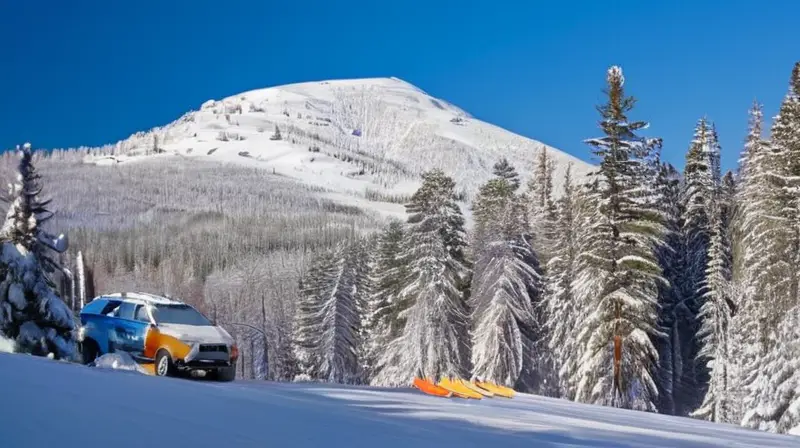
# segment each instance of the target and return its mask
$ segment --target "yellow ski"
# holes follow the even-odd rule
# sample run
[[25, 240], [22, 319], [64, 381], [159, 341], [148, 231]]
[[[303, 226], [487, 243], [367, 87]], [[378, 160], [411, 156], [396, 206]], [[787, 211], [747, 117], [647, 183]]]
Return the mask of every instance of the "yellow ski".
[[483, 389], [493, 393], [494, 395], [503, 397], [507, 398], [511, 398], [515, 395], [515, 391], [512, 389], [507, 387], [484, 381], [475, 381], [475, 385]]
[[470, 398], [477, 399], [482, 399], [482, 394], [474, 391], [467, 387], [458, 379], [443, 378], [436, 384], [439, 386], [456, 394]]

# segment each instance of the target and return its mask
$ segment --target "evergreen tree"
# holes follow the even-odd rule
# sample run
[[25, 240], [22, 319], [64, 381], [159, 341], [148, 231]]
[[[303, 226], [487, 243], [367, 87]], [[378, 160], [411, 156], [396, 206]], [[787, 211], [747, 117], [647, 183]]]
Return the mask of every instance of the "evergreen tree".
[[683, 296], [683, 291], [680, 286], [685, 272], [682, 231], [683, 223], [682, 185], [680, 175], [672, 165], [662, 164], [656, 181], [662, 197], [661, 208], [664, 217], [665, 231], [664, 242], [656, 251], [658, 262], [668, 283], [659, 285], [659, 327], [662, 334], [656, 341], [659, 357], [659, 369], [658, 376], [659, 398], [658, 407], [660, 413], [675, 414], [674, 389], [676, 384], [680, 383], [683, 360], [679, 323], [679, 317], [689, 315]]
[[734, 389], [731, 393], [731, 421], [740, 421], [746, 409], [756, 406], [754, 399], [747, 396], [748, 384], [754, 381], [765, 352], [767, 298], [770, 294], [771, 277], [770, 272], [776, 252], [775, 219], [778, 208], [776, 190], [772, 184], [771, 173], [775, 166], [775, 160], [768, 143], [762, 139], [762, 129], [763, 117], [760, 105], [755, 103], [750, 111], [750, 126], [739, 168], [741, 186], [736, 193], [737, 208], [733, 217], [731, 226], [733, 259], [732, 280], [734, 298], [738, 311], [731, 321], [730, 341], [731, 361], [730, 374]]
[[781, 105], [778, 115], [774, 118], [771, 130], [771, 149], [777, 162], [772, 179], [779, 192], [780, 213], [778, 217], [781, 222], [777, 236], [781, 243], [778, 247], [782, 251], [778, 254], [780, 275], [775, 284], [778, 302], [771, 305], [772, 316], [768, 324], [777, 325], [778, 321], [789, 310], [800, 304], [800, 273], [797, 268], [800, 264], [800, 61], [795, 65], [790, 82], [789, 91]]
[[279, 128], [276, 124], [274, 132], [272, 136], [270, 136], [270, 140], [276, 141], [278, 140], [282, 140], [282, 136]]
[[12, 186], [8, 200], [11, 204], [0, 233], [2, 245], [2, 256], [0, 260], [0, 333], [15, 341], [17, 351], [43, 356], [51, 356], [57, 359], [76, 359], [76, 341], [74, 317], [70, 309], [59, 296], [54, 282], [50, 275], [57, 269], [62, 269], [51, 256], [52, 252], [63, 253], [68, 248], [65, 235], [54, 237], [43, 230], [43, 226], [54, 214], [47, 209], [50, 200], [39, 199], [42, 189], [39, 175], [33, 164], [33, 153], [29, 145], [18, 148], [20, 156], [17, 183]]
[[398, 301], [408, 301], [409, 305], [399, 316], [405, 323], [401, 336], [391, 341], [381, 357], [374, 383], [385, 385], [407, 385], [417, 376], [437, 380], [443, 377], [465, 377], [469, 371], [469, 341], [468, 326], [469, 312], [466, 305], [466, 286], [469, 279], [469, 265], [464, 255], [465, 243], [464, 221], [457, 203], [454, 182], [440, 170], [435, 169], [423, 174], [423, 182], [406, 207], [409, 215], [401, 259], [408, 260], [409, 275], [405, 278]]
[[703, 301], [700, 317], [703, 323], [697, 335], [701, 346], [699, 356], [709, 361], [710, 381], [702, 405], [692, 415], [716, 422], [729, 422], [731, 417], [729, 392], [731, 385], [728, 369], [730, 352], [729, 341], [730, 322], [733, 314], [730, 283], [731, 279], [731, 257], [725, 206], [729, 202], [728, 198], [721, 196], [713, 208], [712, 233], [709, 250], [705, 284], [703, 290]]
[[634, 99], [624, 95], [622, 70], [615, 66], [608, 70], [608, 103], [599, 108], [602, 118], [600, 125], [606, 136], [587, 140], [601, 161], [591, 201], [598, 207], [587, 233], [585, 251], [578, 256], [585, 259], [584, 274], [594, 278], [592, 283], [599, 288], [582, 289], [583, 301], [588, 310], [579, 323], [578, 344], [583, 345], [580, 366], [576, 374], [576, 400], [619, 407], [652, 410], [657, 399], [655, 380], [657, 352], [650, 338], [657, 335], [658, 284], [664, 281], [655, 254], [655, 248], [662, 244], [663, 225], [661, 212], [652, 206], [651, 180], [643, 177], [649, 172], [652, 155], [660, 145], [660, 139], [639, 137], [634, 133], [648, 124], [640, 121], [629, 121], [626, 115], [634, 106]]
[[310, 266], [307, 275], [302, 279], [300, 299], [297, 306], [296, 341], [297, 358], [300, 363], [302, 373], [313, 379], [341, 383], [358, 383], [362, 381], [363, 373], [358, 355], [360, 351], [360, 327], [361, 313], [358, 286], [359, 277], [358, 266], [351, 254], [358, 253], [351, 244], [344, 242], [317, 255]]
[[530, 244], [524, 202], [522, 198], [514, 194], [516, 187], [506, 177], [502, 176], [491, 180], [482, 186], [473, 207], [476, 224], [476, 239], [482, 242], [476, 253], [475, 271], [471, 289], [470, 306], [473, 311], [472, 354], [473, 376], [510, 387], [527, 388], [535, 387], [537, 379], [532, 377], [536, 370], [534, 363], [536, 328], [533, 304], [539, 297], [531, 297], [531, 292], [538, 293], [540, 278], [537, 259]]
[[555, 369], [557, 369], [560, 395], [573, 400], [576, 386], [570, 382], [577, 368], [576, 341], [573, 336], [578, 317], [578, 304], [574, 291], [576, 274], [578, 245], [577, 236], [580, 230], [578, 224], [580, 217], [575, 197], [570, 164], [567, 168], [563, 184], [564, 192], [558, 202], [558, 217], [556, 228], [555, 251], [546, 268], [548, 274], [546, 278], [545, 299], [547, 320], [546, 325], [549, 349], [553, 356]]
[[529, 180], [527, 193], [529, 204], [529, 220], [534, 239], [534, 248], [542, 262], [546, 264], [552, 253], [555, 236], [556, 208], [553, 197], [553, 173], [555, 169], [555, 164], [548, 154], [546, 147], [542, 147], [539, 153], [533, 177]]
[[408, 307], [408, 301], [401, 301], [400, 296], [407, 273], [406, 264], [401, 255], [404, 232], [402, 222], [398, 220], [392, 220], [383, 230], [378, 237], [372, 279], [373, 289], [368, 301], [367, 314], [365, 325], [367, 331], [366, 348], [366, 363], [370, 366], [371, 378], [374, 374], [374, 368], [388, 343], [401, 335], [406, 321], [401, 316], [402, 312]]
[[790, 391], [796, 386], [794, 380], [800, 367], [790, 362], [795, 341], [785, 323], [792, 320], [800, 303], [800, 274], [797, 270], [800, 256], [800, 61], [794, 67], [790, 81], [789, 91], [781, 105], [779, 113], [774, 119], [771, 134], [770, 150], [766, 152], [766, 168], [763, 172], [767, 186], [760, 191], [762, 201], [758, 207], [768, 212], [759, 221], [752, 217], [746, 223], [752, 227], [762, 224], [758, 232], [747, 236], [762, 243], [761, 247], [753, 247], [751, 252], [761, 250], [760, 254], [751, 257], [760, 263], [758, 272], [748, 266], [757, 289], [749, 291], [748, 303], [742, 309], [755, 333], [755, 340], [747, 341], [746, 353], [756, 353], [745, 360], [741, 376], [745, 395], [743, 425], [778, 431], [788, 430], [784, 419], [796, 420], [792, 406], [800, 403]]
[[682, 302], [678, 304], [676, 318], [682, 359], [681, 364], [682, 370], [675, 373], [677, 380], [673, 393], [677, 415], [686, 415], [699, 406], [703, 391], [708, 381], [708, 372], [706, 366], [698, 360], [701, 345], [696, 336], [699, 330], [699, 314], [703, 302], [702, 291], [706, 281], [706, 274], [712, 229], [711, 224], [711, 208], [717, 199], [719, 188], [719, 149], [713, 129], [706, 119], [702, 118], [698, 122], [692, 142], [686, 156], [683, 199], [684, 203], [683, 229], [684, 249], [683, 259], [685, 263], [682, 283]]
[[512, 165], [508, 161], [506, 158], [503, 158], [493, 166], [493, 174], [497, 177], [507, 180], [509, 184], [513, 190], [517, 190], [520, 186], [520, 182], [518, 174]]

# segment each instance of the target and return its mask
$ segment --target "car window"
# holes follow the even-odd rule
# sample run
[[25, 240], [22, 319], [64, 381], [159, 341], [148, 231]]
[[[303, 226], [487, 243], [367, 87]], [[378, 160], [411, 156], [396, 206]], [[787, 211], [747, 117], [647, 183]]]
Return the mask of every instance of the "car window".
[[166, 323], [201, 326], [211, 325], [210, 321], [200, 313], [189, 305], [180, 304], [178, 305], [156, 305], [153, 309], [153, 317], [157, 323]]
[[113, 301], [109, 301], [99, 314], [110, 316], [116, 316], [118, 312], [121, 301], [117, 301], [111, 300]]
[[120, 306], [117, 313], [117, 317], [130, 320], [134, 320], [134, 311], [136, 304], [128, 302], [123, 302]]
[[136, 307], [134, 317], [135, 315], [135, 320], [149, 323], [150, 321], [145, 305], [137, 305]]
[[109, 302], [104, 299], [96, 299], [89, 303], [84, 306], [81, 312], [91, 314], [105, 314], [102, 311], [107, 303]]

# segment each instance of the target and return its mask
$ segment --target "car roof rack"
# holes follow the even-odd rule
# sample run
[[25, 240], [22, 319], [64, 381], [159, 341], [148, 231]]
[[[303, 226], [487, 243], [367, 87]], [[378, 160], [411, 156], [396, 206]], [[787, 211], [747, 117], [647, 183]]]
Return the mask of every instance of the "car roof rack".
[[162, 304], [166, 305], [171, 304], [183, 304], [183, 302], [172, 298], [149, 293], [139, 292], [118, 292], [120, 293], [103, 294], [101, 297], [113, 298], [118, 297], [124, 300], [129, 300], [140, 301], [153, 304]]

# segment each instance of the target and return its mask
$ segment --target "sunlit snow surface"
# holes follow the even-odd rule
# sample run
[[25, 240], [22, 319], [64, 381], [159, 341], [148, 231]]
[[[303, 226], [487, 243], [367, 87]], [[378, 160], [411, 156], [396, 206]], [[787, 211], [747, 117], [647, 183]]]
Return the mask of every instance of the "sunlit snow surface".
[[650, 447], [654, 448], [717, 447], [800, 447], [800, 438], [774, 435], [727, 425], [715, 425], [694, 420], [570, 403], [559, 400], [523, 395], [510, 400], [492, 399], [473, 401], [428, 397], [412, 389], [381, 389], [305, 383], [281, 383], [238, 381], [230, 383], [151, 377], [131, 371], [93, 368], [22, 355], [0, 354], [0, 391], [5, 411], [0, 421], [1, 447], [131, 447], [154, 446], [218, 447], [422, 447]]

